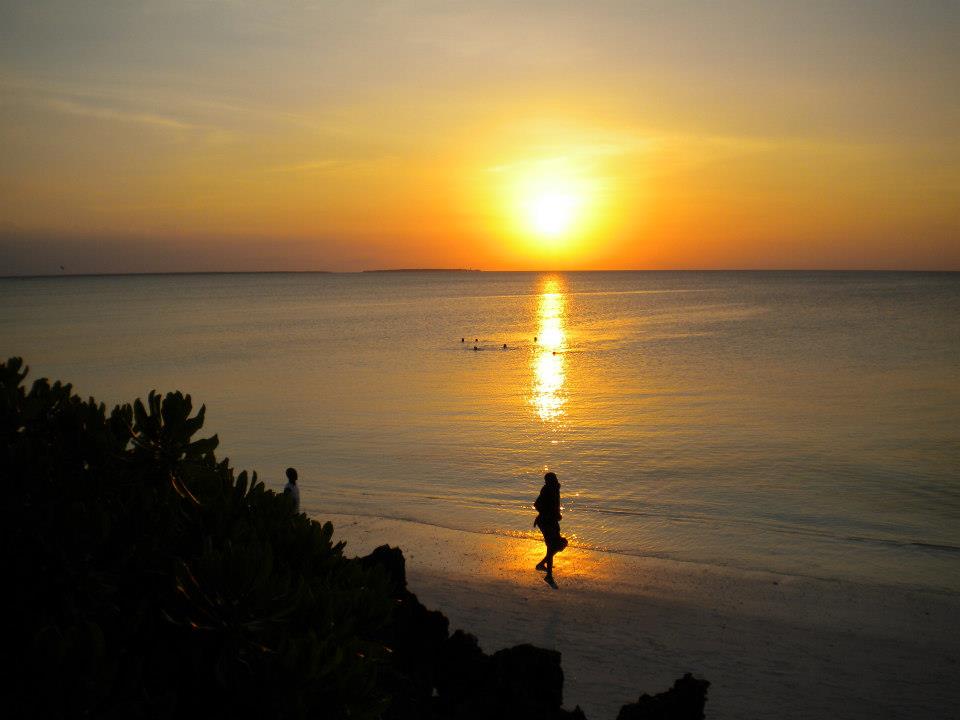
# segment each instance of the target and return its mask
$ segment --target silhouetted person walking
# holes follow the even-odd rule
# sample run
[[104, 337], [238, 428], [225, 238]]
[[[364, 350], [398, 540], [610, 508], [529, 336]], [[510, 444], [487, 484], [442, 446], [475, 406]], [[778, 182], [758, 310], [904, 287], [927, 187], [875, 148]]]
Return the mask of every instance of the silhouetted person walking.
[[285, 495], [292, 497], [295, 513], [299, 513], [300, 509], [300, 495], [298, 485], [297, 487], [298, 473], [294, 468], [291, 467], [286, 469], [286, 476], [288, 481], [283, 491]]
[[546, 547], [546, 555], [536, 566], [536, 570], [546, 570], [545, 582], [556, 589], [557, 587], [552, 574], [554, 555], [567, 547], [567, 540], [561, 536], [559, 522], [561, 518], [560, 485], [555, 473], [547, 472], [544, 477], [544, 484], [534, 506], [538, 513], [533, 525], [541, 529]]

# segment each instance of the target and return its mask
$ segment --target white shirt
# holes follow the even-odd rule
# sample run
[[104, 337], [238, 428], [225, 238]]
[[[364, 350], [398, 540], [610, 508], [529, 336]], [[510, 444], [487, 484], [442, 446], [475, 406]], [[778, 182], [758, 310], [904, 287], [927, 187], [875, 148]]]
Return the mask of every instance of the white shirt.
[[297, 485], [288, 481], [288, 482], [284, 488], [284, 494], [288, 494], [292, 496], [294, 504], [294, 511], [299, 513], [300, 505], [300, 498], [299, 489]]

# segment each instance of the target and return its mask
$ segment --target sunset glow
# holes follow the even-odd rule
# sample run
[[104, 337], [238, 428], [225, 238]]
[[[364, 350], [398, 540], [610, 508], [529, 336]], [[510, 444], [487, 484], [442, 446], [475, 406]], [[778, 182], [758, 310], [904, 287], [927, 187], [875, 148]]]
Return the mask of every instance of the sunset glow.
[[201, 270], [352, 270], [399, 267], [467, 267], [484, 269], [883, 268], [960, 269], [958, 197], [960, 62], [952, 32], [960, 20], [957, 5], [946, 3], [862, 11], [852, 4], [759, 3], [742, 6], [550, 3], [386, 4], [374, 11], [357, 4], [171, 2], [139, 9], [102, 3], [10, 3], [0, 24], [3, 162], [0, 172], [0, 255], [9, 274]]
[[591, 189], [588, 182], [564, 162], [553, 161], [534, 164], [529, 168], [522, 165], [509, 191], [522, 225], [521, 232], [544, 247], [555, 248], [570, 240], [572, 235], [583, 232], [587, 225]]
[[[516, 263], [537, 263], [552, 267], [573, 267], [591, 253], [608, 252], [612, 246], [611, 225], [621, 219], [622, 212], [610, 205], [610, 199], [619, 193], [605, 166], [589, 154], [584, 156], [585, 137], [590, 131], [583, 129], [561, 131], [546, 124], [539, 128], [541, 141], [548, 138], [555, 155], [530, 159], [511, 160], [491, 168], [478, 178], [477, 190], [466, 200], [477, 214], [490, 218], [480, 225], [489, 234], [498, 237], [501, 251]], [[525, 147], [512, 137], [493, 137], [490, 141], [491, 153], [498, 145], [520, 155]], [[485, 186], [492, 192], [483, 192]]]
[[535, 195], [530, 201], [528, 206], [529, 220], [534, 231], [541, 236], [555, 240], [560, 237], [569, 230], [576, 216], [578, 202], [576, 197], [572, 194], [557, 190], [547, 189]]
[[376, 718], [826, 718], [840, 720], [955, 718], [960, 706], [960, 134], [960, 0], [0, 0], [0, 387], [12, 628], [9, 717], [222, 716]]

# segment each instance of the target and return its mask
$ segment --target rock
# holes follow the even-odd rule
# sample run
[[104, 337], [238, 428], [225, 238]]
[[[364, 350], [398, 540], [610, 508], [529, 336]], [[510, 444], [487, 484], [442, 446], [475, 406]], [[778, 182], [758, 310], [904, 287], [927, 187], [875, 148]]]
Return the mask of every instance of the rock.
[[441, 612], [428, 610], [407, 588], [405, 574], [405, 559], [400, 549], [384, 545], [357, 561], [364, 567], [381, 567], [385, 572], [391, 585], [390, 592], [395, 602], [391, 620], [387, 625], [381, 628], [373, 639], [389, 649], [388, 658], [380, 674], [380, 684], [389, 691], [391, 703], [382, 716], [387, 720], [402, 720], [434, 717], [433, 706], [437, 704], [434, 694], [437, 683], [438, 669], [449, 634], [449, 621]]
[[671, 689], [653, 696], [646, 694], [641, 695], [637, 703], [623, 705], [616, 720], [703, 720], [707, 690], [710, 684], [708, 681], [694, 678], [689, 672], [676, 681]]
[[[564, 676], [559, 652], [524, 644], [498, 651], [491, 656], [483, 652], [475, 636], [459, 630], [449, 636], [449, 621], [442, 613], [429, 610], [407, 589], [404, 557], [400, 549], [384, 545], [357, 561], [365, 567], [382, 567], [388, 576], [395, 605], [392, 620], [371, 639], [388, 648], [379, 681], [391, 697], [391, 703], [381, 716], [388, 720], [587, 720], [579, 706], [570, 711], [562, 709]], [[687, 674], [669, 690], [656, 696], [642, 695], [636, 703], [623, 706], [617, 720], [702, 720], [708, 682]]]
[[524, 644], [496, 652], [491, 659], [491, 671], [489, 677], [489, 692], [495, 692], [504, 705], [515, 708], [525, 717], [548, 717], [562, 706], [563, 698], [562, 692], [564, 677], [561, 665], [561, 654], [556, 651], [539, 648], [529, 644]]
[[440, 698], [444, 701], [455, 701], [469, 697], [473, 686], [482, 674], [487, 657], [480, 648], [476, 637], [458, 629], [445, 643], [438, 668], [436, 687]]
[[472, 635], [457, 631], [446, 643], [438, 673], [438, 699], [436, 717], [457, 720], [486, 720], [490, 718], [501, 718], [505, 720], [585, 720], [579, 708], [569, 712], [561, 709], [563, 674], [560, 664], [560, 653], [528, 645], [521, 645], [499, 651], [491, 656], [484, 654]]
[[402, 595], [407, 589], [405, 573], [405, 559], [400, 548], [394, 548], [387, 545], [383, 545], [376, 548], [373, 552], [366, 556], [358, 559], [359, 563], [364, 567], [378, 566], [384, 569], [391, 582], [396, 597]]

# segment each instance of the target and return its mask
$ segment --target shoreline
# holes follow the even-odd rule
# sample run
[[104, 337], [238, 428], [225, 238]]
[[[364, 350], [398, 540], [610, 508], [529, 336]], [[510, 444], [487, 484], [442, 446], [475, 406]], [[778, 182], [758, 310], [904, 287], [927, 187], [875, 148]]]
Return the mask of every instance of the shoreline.
[[476, 635], [486, 653], [524, 642], [561, 651], [566, 678], [563, 701], [567, 709], [579, 704], [591, 720], [613, 719], [622, 704], [635, 701], [642, 692], [658, 692], [687, 671], [711, 681], [706, 712], [707, 718], [812, 717], [859, 718], [891, 717], [938, 718], [952, 714], [960, 704], [960, 689], [954, 681], [960, 669], [960, 633], [954, 621], [960, 609], [960, 598], [922, 589], [883, 587], [592, 551], [571, 547], [556, 557], [555, 573], [560, 590], [551, 590], [532, 567], [542, 556], [542, 541], [480, 534], [406, 521], [333, 513], [315, 519], [334, 523], [334, 541], [346, 541], [345, 555], [364, 555], [383, 543], [401, 547], [405, 554], [410, 588], [427, 607], [444, 612], [452, 626]]
[[[727, 574], [756, 574], [779, 578], [795, 578], [802, 581], [829, 583], [841, 583], [868, 588], [887, 589], [897, 592], [915, 592], [938, 595], [960, 601], [960, 591], [940, 585], [936, 586], [908, 581], [836, 576], [791, 570], [751, 566], [734, 562], [724, 562], [693, 558], [673, 557], [665, 553], [652, 553], [634, 552], [616, 547], [606, 547], [582, 543], [575, 534], [568, 537], [570, 548], [600, 555], [641, 561], [662, 562], [690, 568], [691, 572], [699, 569]], [[506, 542], [517, 540], [542, 543], [539, 531], [535, 529], [528, 532], [509, 529], [493, 529], [479, 530], [410, 517], [352, 512], [348, 510], [338, 510], [325, 515], [345, 517], [362, 521], [391, 522], [477, 536], [497, 538]], [[960, 551], [960, 547], [915, 543], [911, 544], [953, 551]], [[304, 512], [313, 516], [309, 507]]]

